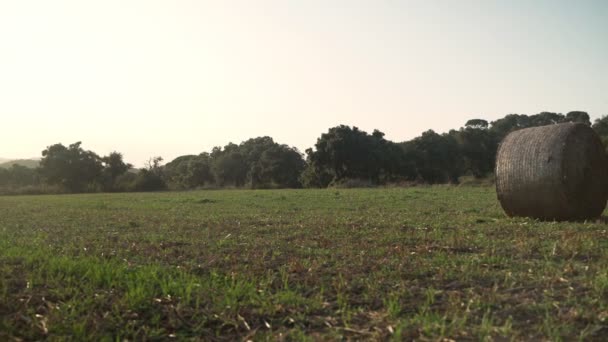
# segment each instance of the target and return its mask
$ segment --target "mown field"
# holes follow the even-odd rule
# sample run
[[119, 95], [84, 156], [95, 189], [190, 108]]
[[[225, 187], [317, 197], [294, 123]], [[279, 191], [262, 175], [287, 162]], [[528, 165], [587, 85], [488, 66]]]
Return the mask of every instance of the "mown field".
[[157, 339], [250, 340], [436, 340], [444, 338], [459, 340], [561, 340], [600, 340], [608, 334], [608, 229], [604, 222], [554, 223], [504, 217], [492, 188], [445, 187], [394, 189], [337, 190], [207, 191], [172, 193], [0, 197], [0, 340], [152, 340]]

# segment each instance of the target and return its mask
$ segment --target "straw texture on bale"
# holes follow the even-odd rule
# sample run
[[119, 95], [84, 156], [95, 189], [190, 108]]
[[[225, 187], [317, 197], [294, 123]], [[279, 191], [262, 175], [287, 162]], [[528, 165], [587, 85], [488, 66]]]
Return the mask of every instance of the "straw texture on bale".
[[588, 125], [575, 123], [566, 123], [523, 129], [510, 133], [501, 143], [498, 150], [495, 169], [497, 195], [502, 207], [509, 216], [523, 216], [546, 220], [579, 220], [599, 217], [605, 208], [608, 195], [608, 161], [599, 137]]

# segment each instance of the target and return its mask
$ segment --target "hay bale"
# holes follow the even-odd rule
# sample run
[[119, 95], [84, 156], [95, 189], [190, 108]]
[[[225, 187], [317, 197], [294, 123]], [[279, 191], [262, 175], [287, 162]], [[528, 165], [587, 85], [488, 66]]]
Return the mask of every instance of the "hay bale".
[[523, 129], [510, 133], [501, 143], [498, 150], [495, 170], [497, 195], [502, 207], [509, 216], [523, 216], [547, 220], [579, 220], [599, 217], [605, 208], [608, 195], [608, 161], [601, 142], [599, 138], [592, 128], [583, 124], [566, 123]]

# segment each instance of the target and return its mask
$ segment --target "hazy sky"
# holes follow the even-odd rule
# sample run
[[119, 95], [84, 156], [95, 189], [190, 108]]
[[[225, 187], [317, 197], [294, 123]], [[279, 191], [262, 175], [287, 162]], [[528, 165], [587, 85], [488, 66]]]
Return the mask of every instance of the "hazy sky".
[[49, 144], [82, 141], [84, 148], [103, 154], [118, 149], [128, 161], [140, 165], [150, 156], [161, 155], [168, 161], [179, 155], [201, 153], [215, 146], [263, 135], [272, 136], [276, 141], [303, 149], [313, 146], [318, 136], [337, 124], [355, 125], [370, 132], [377, 127], [393, 141], [407, 140], [430, 128], [442, 132], [462, 126], [467, 119], [479, 117], [491, 120], [512, 113], [588, 111], [593, 118], [608, 114], [608, 1], [513, 1], [470, 1], [322, 0], [120, 1], [0, 0], [0, 157], [35, 157]]

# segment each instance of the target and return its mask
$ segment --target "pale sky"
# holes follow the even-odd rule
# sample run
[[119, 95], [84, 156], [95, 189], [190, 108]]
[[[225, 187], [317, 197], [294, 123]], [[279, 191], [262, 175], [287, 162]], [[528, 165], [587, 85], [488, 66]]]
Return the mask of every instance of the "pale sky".
[[140, 166], [151, 156], [161, 155], [167, 162], [180, 155], [209, 151], [212, 147], [264, 135], [302, 150], [313, 146], [320, 134], [339, 124], [354, 125], [370, 132], [376, 127], [394, 141], [409, 140], [429, 128], [441, 132], [460, 127], [470, 118], [496, 119], [510, 113], [588, 111], [593, 119], [608, 114], [608, 1], [513, 1], [465, 1], [327, 0], [159, 1], [99, 0], [52, 1], [0, 0], [0, 157], [15, 158], [38, 157], [46, 145], [83, 141], [83, 147], [103, 155], [115, 150], [123, 153], [126, 160]]

